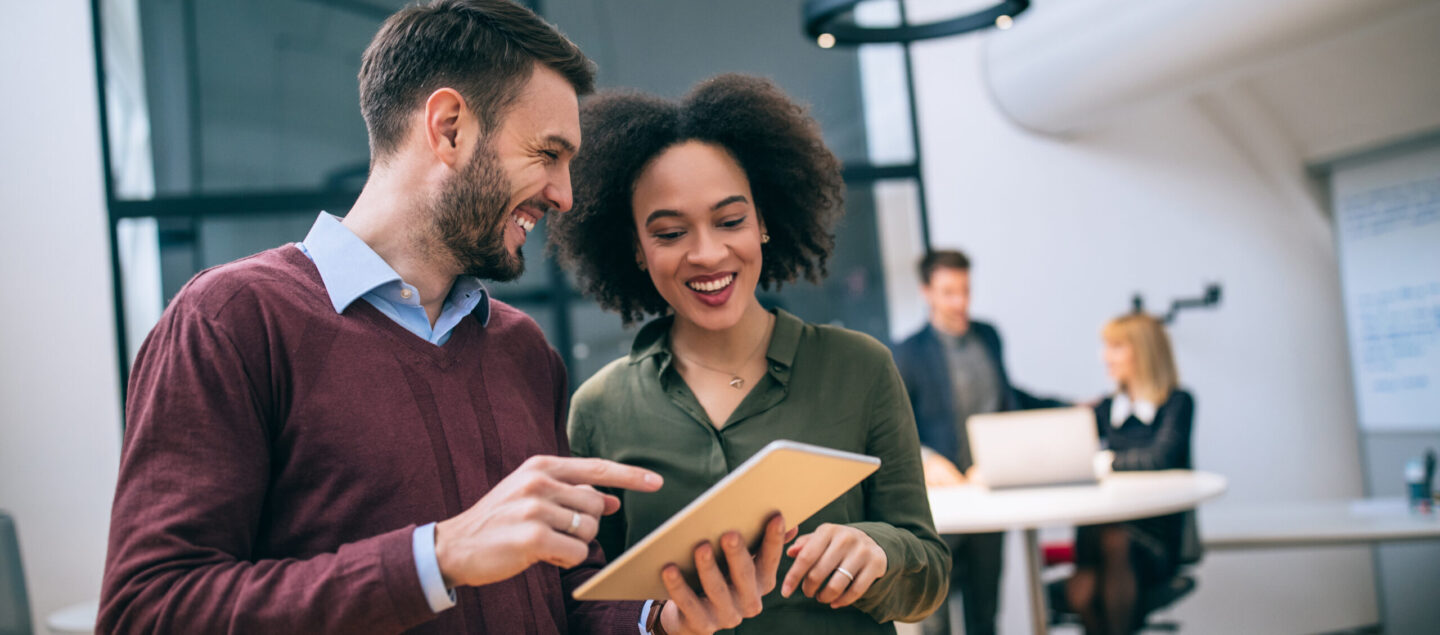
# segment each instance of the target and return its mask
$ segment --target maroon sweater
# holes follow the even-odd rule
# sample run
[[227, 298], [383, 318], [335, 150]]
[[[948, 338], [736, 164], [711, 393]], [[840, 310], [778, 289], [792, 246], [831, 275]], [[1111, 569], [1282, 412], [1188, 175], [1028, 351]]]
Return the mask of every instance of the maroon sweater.
[[178, 294], [140, 350], [131, 375], [124, 448], [113, 511], [97, 632], [232, 633], [490, 633], [499, 634], [638, 633], [639, 603], [576, 603], [569, 591], [598, 569], [603, 557], [595, 544], [585, 565], [566, 572], [542, 563], [501, 584], [458, 589], [458, 606], [435, 615], [423, 596], [412, 552], [413, 528], [453, 516], [471, 506], [531, 454], [569, 454], [564, 430], [568, 380], [562, 363], [533, 320], [509, 306], [494, 301], [488, 327], [469, 315], [456, 327], [445, 347], [437, 347], [415, 336], [362, 300], [336, 314], [312, 262], [292, 244], [203, 272]]

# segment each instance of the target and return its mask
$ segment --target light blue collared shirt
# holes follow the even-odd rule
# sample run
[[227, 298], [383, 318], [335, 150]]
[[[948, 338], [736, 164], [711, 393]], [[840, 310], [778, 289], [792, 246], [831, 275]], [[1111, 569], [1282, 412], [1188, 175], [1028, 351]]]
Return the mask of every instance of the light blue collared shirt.
[[358, 299], [363, 299], [387, 316], [420, 338], [437, 345], [444, 345], [454, 328], [467, 315], [474, 313], [483, 326], [489, 323], [489, 293], [477, 277], [457, 276], [442, 306], [441, 314], [432, 327], [415, 287], [403, 281], [397, 272], [335, 216], [322, 212], [303, 241], [296, 246], [315, 263], [336, 313], [341, 313]]
[[[322, 212], [303, 241], [296, 246], [314, 262], [336, 313], [342, 313], [358, 299], [362, 299], [418, 337], [438, 346], [445, 345], [454, 329], [465, 316], [475, 313], [482, 326], [489, 323], [489, 295], [480, 280], [469, 276], [457, 277], [443, 304], [441, 314], [432, 326], [415, 287], [407, 283], [367, 244], [341, 223], [335, 216]], [[417, 528], [412, 535], [412, 545], [419, 581], [430, 608], [437, 613], [455, 606], [454, 592], [445, 587], [435, 553], [434, 522]]]

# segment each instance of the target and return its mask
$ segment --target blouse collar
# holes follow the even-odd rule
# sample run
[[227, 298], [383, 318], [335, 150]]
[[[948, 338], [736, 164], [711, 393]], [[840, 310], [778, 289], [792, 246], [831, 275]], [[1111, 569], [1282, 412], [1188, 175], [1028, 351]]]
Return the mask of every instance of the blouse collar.
[[1132, 415], [1143, 424], [1150, 425], [1154, 420], [1158, 407], [1152, 402], [1145, 400], [1132, 400], [1125, 392], [1120, 392], [1113, 397], [1110, 412], [1110, 422], [1113, 427], [1120, 428], [1128, 418]]

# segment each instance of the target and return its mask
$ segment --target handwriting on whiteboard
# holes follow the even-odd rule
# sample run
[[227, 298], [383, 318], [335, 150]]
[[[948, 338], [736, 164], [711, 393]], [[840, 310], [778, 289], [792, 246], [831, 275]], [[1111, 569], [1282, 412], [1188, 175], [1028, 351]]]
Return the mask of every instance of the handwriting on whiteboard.
[[1440, 223], [1440, 177], [1365, 191], [1344, 197], [1338, 207], [1346, 211], [1342, 219], [1344, 233], [1348, 239], [1358, 241], [1386, 235], [1395, 232], [1417, 229], [1435, 223]]

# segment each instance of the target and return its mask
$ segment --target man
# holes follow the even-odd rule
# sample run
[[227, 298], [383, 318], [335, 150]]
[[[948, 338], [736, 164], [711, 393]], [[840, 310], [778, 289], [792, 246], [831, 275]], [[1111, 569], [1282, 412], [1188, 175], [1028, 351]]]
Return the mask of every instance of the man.
[[671, 570], [662, 576], [673, 600], [667, 603], [578, 603], [570, 592], [597, 570], [603, 557], [594, 539], [600, 516], [615, 512], [620, 502], [591, 486], [654, 491], [662, 484], [653, 472], [606, 461], [566, 458], [566, 372], [533, 320], [488, 296], [479, 279], [510, 280], [521, 274], [525, 236], [546, 213], [570, 208], [569, 164], [581, 143], [577, 96], [593, 89], [593, 66], [575, 46], [532, 13], [505, 0], [441, 0], [388, 18], [363, 56], [359, 91], [372, 149], [371, 176], [344, 222], [322, 213], [305, 240], [200, 273], [177, 295], [136, 359], [97, 630], [101, 632], [236, 633], [709, 633], [758, 612], [761, 597], [773, 587], [784, 523], [773, 521], [756, 560], [732, 534], [722, 541], [728, 581], [707, 544], [695, 552], [707, 597], [699, 598]]
[[[962, 252], [949, 250], [927, 252], [918, 265], [923, 294], [930, 308], [929, 324], [895, 347], [895, 360], [908, 390], [920, 438], [927, 484], [935, 487], [964, 483], [973, 463], [965, 427], [966, 418], [975, 414], [1066, 405], [1057, 401], [1035, 398], [1011, 385], [1004, 366], [1000, 336], [992, 325], [970, 319], [970, 262]], [[951, 588], [961, 592], [966, 635], [989, 635], [994, 633], [1002, 565], [1003, 533], [945, 536], [954, 557]], [[926, 635], [949, 633], [948, 607], [943, 606], [924, 623]]]

